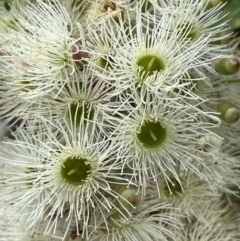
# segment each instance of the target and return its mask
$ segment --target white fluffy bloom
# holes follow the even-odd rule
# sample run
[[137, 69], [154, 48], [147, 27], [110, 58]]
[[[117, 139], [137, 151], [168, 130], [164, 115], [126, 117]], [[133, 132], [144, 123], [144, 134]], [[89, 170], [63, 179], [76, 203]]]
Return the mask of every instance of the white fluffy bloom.
[[89, 28], [89, 25], [97, 30], [97, 26], [101, 25], [102, 24], [108, 24], [112, 22], [113, 24], [114, 19], [117, 20], [119, 16], [119, 15], [123, 14], [125, 10], [128, 5], [128, 0], [100, 0], [96, 1], [93, 1], [87, 13], [86, 22]]
[[16, 213], [21, 209], [21, 214], [16, 217], [25, 222], [26, 220], [28, 228], [36, 226], [37, 222], [45, 219], [49, 221], [44, 234], [54, 233], [60, 219], [66, 219], [66, 234], [71, 223], [75, 222], [76, 227], [80, 221], [82, 235], [88, 237], [88, 228], [90, 217], [93, 221], [90, 225], [95, 226], [98, 221], [96, 217], [98, 213], [102, 220], [106, 221], [105, 214], [113, 208], [119, 211], [124, 217], [128, 212], [121, 203], [124, 199], [120, 197], [115, 191], [113, 191], [110, 185], [117, 182], [123, 185], [128, 185], [128, 181], [115, 173], [120, 173], [121, 168], [120, 164], [112, 164], [116, 159], [112, 146], [101, 138], [99, 133], [97, 141], [92, 140], [97, 136], [92, 134], [96, 130], [93, 125], [90, 132], [81, 121], [80, 131], [76, 133], [76, 129], [70, 126], [67, 131], [62, 127], [55, 126], [58, 131], [51, 133], [52, 130], [48, 129], [45, 133], [39, 127], [38, 134], [35, 130], [29, 131], [21, 131], [16, 137], [16, 141], [7, 143], [11, 147], [11, 152], [2, 150], [1, 161], [6, 167], [5, 172], [8, 176], [4, 183], [5, 187], [2, 192], [4, 200], [12, 203], [11, 209], [11, 213]]
[[5, 80], [4, 88], [6, 92], [4, 98], [10, 99], [10, 96], [26, 99], [36, 98], [43, 95], [47, 92], [56, 88], [60, 90], [59, 85], [67, 82], [69, 77], [75, 70], [75, 66], [73, 57], [73, 53], [79, 50], [76, 44], [78, 40], [71, 37], [72, 25], [66, 10], [56, 1], [53, 3], [49, 1], [46, 3], [42, 1], [38, 1], [35, 5], [31, 5], [22, 9], [22, 14], [18, 18], [17, 24], [19, 29], [17, 31], [12, 29], [7, 34], [3, 33], [0, 34], [2, 44], [0, 48], [1, 55], [0, 64], [6, 66], [6, 68], [1, 68], [0, 74]]
[[229, 57], [232, 51], [232, 48], [226, 44], [220, 44], [225, 42], [231, 36], [231, 32], [227, 33], [228, 26], [225, 22], [221, 22], [225, 16], [222, 11], [225, 4], [219, 4], [215, 7], [207, 9], [207, 5], [205, 0], [201, 0], [196, 2], [195, 0], [190, 0], [188, 1], [170, 1], [169, 5], [166, 9], [158, 8], [157, 12], [160, 16], [159, 15], [159, 19], [170, 7], [172, 10], [169, 15], [170, 18], [173, 14], [174, 16], [170, 29], [174, 32], [177, 31], [183, 36], [191, 40], [188, 44], [192, 44], [200, 38], [205, 37], [209, 38], [209, 43], [202, 48], [201, 53], [203, 54], [202, 58], [209, 61], [209, 60], [222, 57]]
[[[200, 166], [196, 162], [196, 167], [199, 168], [205, 180], [209, 183], [209, 187], [214, 191], [212, 192], [217, 192], [219, 191], [229, 193], [235, 193], [237, 192], [231, 190], [232, 185], [233, 186], [239, 186], [240, 180], [240, 172], [238, 169], [238, 167], [240, 163], [239, 159], [237, 157], [233, 157], [221, 152], [220, 150], [218, 151], [215, 150], [211, 147], [207, 150], [203, 148], [203, 151], [209, 152], [210, 156], [209, 155], [204, 157], [202, 156], [203, 161], [204, 159], [204, 166]], [[210, 145], [212, 144], [207, 144]]]
[[[18, 1], [10, 1], [12, 2], [5, 1], [7, 2], [1, 1], [0, 4], [0, 32], [5, 33], [3, 32], [7, 33], [10, 29], [16, 29], [17, 25], [17, 21], [16, 21], [18, 17], [20, 9], [25, 6], [26, 2], [26, 0], [20, 0]], [[0, 46], [1, 44], [1, 39], [0, 41]]]
[[205, 218], [205, 221], [197, 219], [199, 217], [194, 217], [190, 222], [186, 221], [185, 228], [181, 230], [176, 230], [176, 236], [175, 240], [178, 241], [236, 241], [240, 239], [237, 237], [236, 233], [229, 231], [224, 228], [225, 224], [223, 223], [224, 219], [223, 217], [225, 212], [224, 208], [220, 206], [219, 202], [210, 202], [202, 207], [202, 214]]
[[[130, 96], [127, 103], [123, 106], [127, 111], [127, 115], [119, 114], [122, 120], [112, 133], [110, 139], [115, 143], [118, 155], [118, 159], [122, 161], [122, 170], [129, 168], [132, 173], [132, 178], [138, 180], [140, 186], [147, 187], [146, 180], [150, 178], [156, 181], [161, 172], [166, 179], [170, 172], [180, 183], [179, 174], [175, 170], [175, 165], [179, 165], [186, 169], [190, 169], [198, 175], [202, 176], [199, 166], [204, 165], [204, 156], [210, 156], [210, 154], [194, 147], [199, 143], [199, 137], [202, 133], [206, 133], [210, 132], [210, 128], [216, 125], [208, 123], [204, 123], [204, 119], [209, 114], [200, 111], [193, 105], [186, 105], [182, 97], [170, 98], [166, 95], [160, 97], [147, 95], [142, 99], [136, 92], [135, 95]], [[198, 165], [193, 164], [197, 161]]]
[[[48, 235], [44, 235], [44, 231], [48, 225], [48, 221], [43, 221], [39, 223], [37, 223], [36, 227], [34, 230], [30, 229], [29, 231], [27, 224], [19, 219], [16, 219], [16, 216], [21, 216], [21, 212], [15, 212], [13, 215], [11, 212], [11, 204], [2, 200], [0, 202], [0, 241], [56, 241], [63, 241], [64, 234], [65, 234], [66, 225], [64, 225], [64, 222], [59, 222], [62, 224], [57, 226], [57, 228], [54, 235], [52, 234]], [[68, 233], [67, 237], [69, 236], [70, 238], [71, 232], [68, 232]], [[69, 227], [72, 231], [75, 227]], [[68, 239], [66, 238], [64, 241], [68, 241]]]
[[[132, 22], [133, 17], [128, 11], [125, 19], [120, 17], [116, 23], [111, 26], [102, 25], [99, 29], [101, 30], [98, 37], [98, 33], [90, 33], [87, 37], [87, 43], [86, 45], [91, 57], [89, 64], [95, 70], [96, 74], [113, 85], [121, 89], [134, 88], [139, 85], [146, 85], [148, 90], [154, 92], [168, 90], [173, 90], [179, 83], [180, 79], [185, 78], [188, 74], [188, 70], [196, 66], [209, 64], [207, 60], [201, 61], [201, 50], [208, 42], [208, 38], [201, 38], [190, 45], [188, 40], [178, 30], [171, 32], [170, 28], [174, 21], [174, 16], [165, 14], [160, 20], [152, 21], [153, 17], [148, 14], [144, 14], [137, 8], [134, 17], [135, 21]], [[104, 52], [97, 49], [100, 44], [108, 47]], [[104, 64], [99, 64], [99, 58]]]
[[1, 54], [0, 59], [0, 64], [7, 67], [0, 69], [1, 82], [0, 86], [1, 94], [1, 103], [4, 107], [1, 111], [1, 116], [7, 117], [9, 122], [14, 117], [28, 119], [33, 116], [30, 111], [40, 114], [39, 109], [46, 94], [55, 90], [55, 96], [59, 93], [66, 82], [71, 81], [72, 75], [76, 70], [77, 66], [76, 62], [80, 58], [79, 54], [80, 48], [78, 40], [72, 37], [72, 24], [66, 11], [57, 1], [46, 1], [48, 2], [39, 1], [35, 5], [31, 4], [22, 9], [15, 23], [17, 30], [9, 29], [7, 33], [0, 33], [1, 42], [0, 49]]
[[170, 204], [175, 208], [177, 208], [176, 212], [187, 217], [196, 216], [199, 220], [204, 218], [201, 212], [202, 212], [201, 208], [205, 205], [211, 201], [218, 201], [220, 197], [220, 192], [215, 193], [214, 194], [208, 183], [200, 178], [196, 175], [190, 172], [186, 172], [182, 169], [176, 166], [176, 171], [179, 175], [179, 181], [170, 173], [167, 178], [162, 175], [161, 174], [158, 180], [158, 185], [159, 191], [161, 195], [160, 199], [162, 202], [166, 202]]
[[79, 125], [83, 118], [86, 125], [87, 121], [89, 124], [91, 123], [95, 125], [103, 132], [107, 132], [111, 127], [115, 126], [116, 119], [111, 115], [115, 112], [116, 104], [112, 101], [111, 101], [113, 89], [100, 79], [92, 75], [91, 71], [87, 67], [82, 71], [76, 71], [72, 77], [70, 82], [65, 84], [60, 94], [56, 96], [51, 93], [46, 96], [42, 102], [42, 106], [36, 114], [36, 111], [31, 109], [26, 111], [28, 116], [32, 116], [41, 114], [45, 118], [54, 122], [56, 120], [60, 122], [64, 125], [65, 121], [69, 123], [70, 122], [77, 127], [81, 126]]
[[140, 209], [133, 212], [131, 217], [127, 218], [119, 218], [114, 212], [112, 215], [108, 215], [109, 231], [110, 232], [106, 232], [104, 225], [100, 225], [98, 231], [92, 238], [93, 241], [97, 240], [100, 241], [110, 241], [125, 240], [129, 241], [144, 240], [153, 241], [158, 240], [162, 240], [166, 241], [170, 238], [174, 238], [173, 232], [171, 232], [172, 227], [176, 229], [181, 227], [181, 226], [177, 218], [177, 216], [171, 215], [171, 212], [167, 212], [172, 208], [164, 203], [158, 203], [157, 205], [151, 206], [142, 206]]

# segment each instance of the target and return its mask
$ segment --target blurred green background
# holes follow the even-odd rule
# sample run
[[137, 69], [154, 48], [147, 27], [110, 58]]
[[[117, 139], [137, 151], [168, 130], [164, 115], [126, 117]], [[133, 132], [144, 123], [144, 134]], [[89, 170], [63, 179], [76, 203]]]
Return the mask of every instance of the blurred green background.
[[232, 0], [230, 1], [228, 0], [229, 2], [224, 9], [224, 10], [226, 13], [229, 12], [228, 16], [226, 17], [229, 21], [230, 25], [233, 30], [238, 31], [240, 32], [240, 0]]

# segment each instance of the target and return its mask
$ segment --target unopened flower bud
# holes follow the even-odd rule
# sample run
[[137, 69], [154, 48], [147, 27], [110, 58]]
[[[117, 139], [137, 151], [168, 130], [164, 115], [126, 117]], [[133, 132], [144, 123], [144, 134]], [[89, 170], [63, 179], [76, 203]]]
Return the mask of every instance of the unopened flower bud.
[[230, 58], [228, 59], [223, 59], [218, 62], [215, 66], [215, 70], [220, 74], [225, 75], [231, 75], [237, 73], [239, 71], [240, 65], [239, 60], [236, 58]]
[[220, 113], [220, 117], [225, 121], [228, 123], [234, 123], [238, 121], [240, 117], [240, 112], [238, 108], [228, 101], [226, 100], [220, 100], [218, 106], [218, 110]]

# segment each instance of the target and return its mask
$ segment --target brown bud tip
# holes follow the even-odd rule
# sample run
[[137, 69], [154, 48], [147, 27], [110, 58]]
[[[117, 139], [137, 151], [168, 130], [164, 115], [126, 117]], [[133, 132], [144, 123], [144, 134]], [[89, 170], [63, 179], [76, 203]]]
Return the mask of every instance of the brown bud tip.
[[231, 108], [229, 108], [226, 112], [224, 116], [225, 121], [229, 123], [233, 123], [237, 122], [240, 118], [240, 112], [237, 108], [233, 107]]

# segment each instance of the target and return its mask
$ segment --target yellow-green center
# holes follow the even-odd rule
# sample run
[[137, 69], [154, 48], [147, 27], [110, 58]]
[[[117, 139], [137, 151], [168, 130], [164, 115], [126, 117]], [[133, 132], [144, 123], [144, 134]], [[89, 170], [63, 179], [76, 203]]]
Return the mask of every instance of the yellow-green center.
[[89, 174], [91, 174], [91, 166], [86, 159], [81, 158], [77, 157], [68, 157], [64, 162], [62, 165], [61, 170], [61, 174], [64, 180], [70, 184], [76, 185], [80, 185], [84, 184]]
[[139, 67], [143, 67], [142, 68], [140, 72], [140, 76], [143, 80], [147, 77], [152, 75], [156, 72], [160, 72], [160, 71], [164, 70], [164, 65], [162, 60], [158, 57], [152, 54], [145, 54], [138, 59], [136, 63]]
[[146, 147], [152, 148], [160, 146], [164, 141], [166, 138], [166, 130], [162, 125], [160, 122], [149, 121], [145, 121], [145, 123], [141, 126], [141, 130], [140, 131], [137, 135], [138, 140]]

